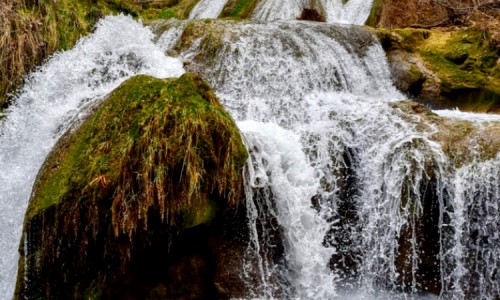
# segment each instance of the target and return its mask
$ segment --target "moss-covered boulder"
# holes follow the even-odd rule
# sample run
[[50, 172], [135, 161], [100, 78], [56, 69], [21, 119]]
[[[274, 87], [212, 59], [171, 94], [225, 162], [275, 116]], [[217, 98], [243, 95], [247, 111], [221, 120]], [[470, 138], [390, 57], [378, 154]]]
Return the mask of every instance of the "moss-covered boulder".
[[209, 86], [198, 75], [186, 74], [178, 79], [158, 79], [146, 76], [137, 76], [120, 85], [78, 128], [67, 133], [59, 142], [47, 159], [37, 179], [26, 215], [24, 232], [20, 248], [20, 258], [16, 299], [93, 299], [97, 298], [118, 299], [174, 298], [193, 299], [239, 296], [234, 290], [243, 289], [238, 284], [238, 269], [228, 261], [227, 265], [216, 260], [224, 256], [221, 246], [239, 256], [247, 245], [240, 240], [245, 240], [245, 211], [238, 205], [243, 196], [243, 184], [242, 171], [248, 155], [236, 125], [219, 103]]
[[408, 28], [389, 30], [381, 29], [377, 31], [383, 46], [387, 52], [390, 67], [397, 87], [419, 100], [427, 103], [436, 108], [452, 108], [457, 107], [463, 110], [483, 112], [500, 112], [500, 48], [492, 38], [490, 31], [477, 27], [470, 27], [457, 30], [447, 30], [437, 29], [429, 30]]

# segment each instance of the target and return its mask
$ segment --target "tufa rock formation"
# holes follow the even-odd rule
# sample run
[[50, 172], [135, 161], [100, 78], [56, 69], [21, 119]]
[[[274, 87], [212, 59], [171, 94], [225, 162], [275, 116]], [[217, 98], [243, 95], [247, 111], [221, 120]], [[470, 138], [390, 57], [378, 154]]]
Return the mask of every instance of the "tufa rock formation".
[[52, 151], [39, 174], [26, 215], [21, 245], [16, 299], [96, 299], [156, 299], [160, 298], [187, 299], [242, 297], [245, 289], [241, 276], [242, 261], [248, 238], [245, 205], [239, 205], [243, 197], [243, 168], [248, 156], [239, 132], [233, 120], [224, 110], [207, 84], [198, 75], [186, 74], [178, 79], [157, 79], [146, 76], [137, 76], [125, 82], [110, 95], [80, 127], [67, 133]]

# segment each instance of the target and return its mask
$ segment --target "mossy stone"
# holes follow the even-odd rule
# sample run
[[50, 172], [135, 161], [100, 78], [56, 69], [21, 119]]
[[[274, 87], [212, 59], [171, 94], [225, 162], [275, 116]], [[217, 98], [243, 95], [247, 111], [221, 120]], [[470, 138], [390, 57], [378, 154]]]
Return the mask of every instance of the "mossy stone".
[[108, 96], [78, 129], [70, 130], [58, 143], [46, 161], [37, 179], [26, 215], [23, 239], [27, 239], [28, 248], [19, 250], [27, 254], [20, 262], [17, 298], [53, 297], [66, 298], [70, 295], [101, 295], [115, 276], [126, 273], [135, 256], [144, 256], [158, 244], [161, 249], [168, 248], [168, 240], [176, 234], [209, 225], [221, 213], [238, 205], [243, 196], [243, 168], [248, 156], [239, 131], [231, 117], [222, 107], [211, 88], [197, 75], [188, 73], [177, 79], [159, 79], [143, 75], [136, 76], [125, 82]]
[[[433, 82], [436, 87], [437, 93], [432, 88], [427, 95], [424, 88], [422, 94], [412, 94], [429, 104], [436, 102], [438, 107], [447, 107], [484, 112], [499, 112], [500, 102], [500, 53], [490, 38], [488, 31], [477, 27], [470, 27], [462, 29], [445, 31], [437, 29], [429, 30], [408, 28], [391, 30], [383, 29], [376, 29], [377, 34], [389, 57], [398, 52], [408, 53], [404, 57], [412, 64], [418, 66], [426, 81]], [[408, 81], [413, 82], [413, 72], [408, 72], [409, 76]], [[396, 63], [400, 61], [392, 60]]]

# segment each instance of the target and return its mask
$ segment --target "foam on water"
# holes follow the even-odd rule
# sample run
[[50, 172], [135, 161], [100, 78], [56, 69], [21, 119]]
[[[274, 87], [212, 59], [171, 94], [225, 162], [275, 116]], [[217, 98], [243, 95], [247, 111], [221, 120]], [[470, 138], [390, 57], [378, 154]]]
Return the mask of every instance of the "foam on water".
[[65, 131], [71, 123], [82, 118], [87, 107], [98, 101], [128, 78], [136, 74], [148, 74], [158, 77], [172, 77], [179, 76], [184, 72], [180, 61], [166, 56], [152, 41], [153, 35], [151, 31], [131, 18], [122, 16], [107, 17], [98, 23], [95, 33], [83, 39], [71, 50], [55, 54], [43, 67], [31, 74], [25, 85], [14, 100], [14, 104], [8, 108], [0, 125], [0, 202], [0, 267], [0, 294], [4, 300], [12, 297], [14, 289], [18, 257], [17, 251], [22, 230], [23, 219], [30, 195], [32, 186], [38, 171], [45, 158], [57, 140]]
[[455, 110], [436, 110], [432, 111], [439, 115], [445, 117], [453, 118], [470, 121], [487, 122], [489, 121], [494, 122], [500, 122], [500, 114], [473, 113], [471, 112], [463, 112], [457, 109], [453, 109]]

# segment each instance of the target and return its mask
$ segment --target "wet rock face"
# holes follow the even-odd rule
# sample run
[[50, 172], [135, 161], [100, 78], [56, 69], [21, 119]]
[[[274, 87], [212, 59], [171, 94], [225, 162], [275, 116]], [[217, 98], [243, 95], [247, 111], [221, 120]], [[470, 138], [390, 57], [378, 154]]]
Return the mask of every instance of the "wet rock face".
[[327, 22], [326, 21], [325, 17], [320, 14], [316, 9], [312, 9], [304, 8], [302, 11], [301, 16], [297, 19], [307, 21], [323, 22]]
[[197, 75], [187, 74], [178, 79], [161, 80], [146, 76], [137, 76], [122, 84], [79, 128], [65, 135], [48, 158], [38, 177], [26, 216], [24, 232], [20, 248], [21, 257], [19, 267], [16, 299], [50, 298], [55, 299], [207, 299], [241, 297], [245, 291], [241, 276], [241, 260], [248, 242], [248, 234], [245, 208], [242, 204], [243, 166], [248, 156], [236, 125], [218, 102], [208, 85]]
[[459, 29], [437, 29], [427, 30], [410, 28], [389, 30], [379, 29], [377, 33], [383, 46], [387, 53], [388, 61], [395, 84], [401, 91], [406, 92], [409, 96], [437, 109], [457, 107], [461, 110], [483, 112], [500, 112], [500, 100], [499, 54], [493, 30], [476, 27]]

